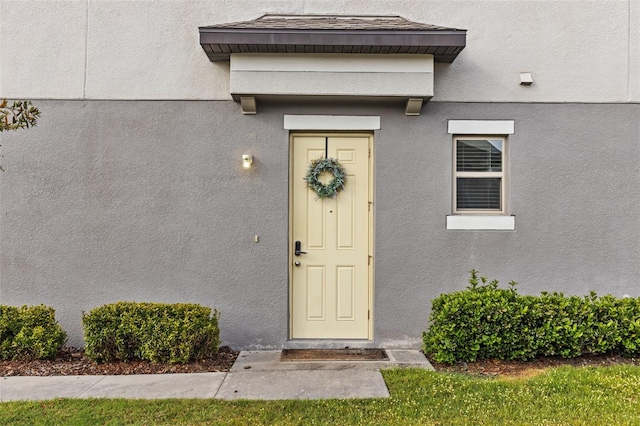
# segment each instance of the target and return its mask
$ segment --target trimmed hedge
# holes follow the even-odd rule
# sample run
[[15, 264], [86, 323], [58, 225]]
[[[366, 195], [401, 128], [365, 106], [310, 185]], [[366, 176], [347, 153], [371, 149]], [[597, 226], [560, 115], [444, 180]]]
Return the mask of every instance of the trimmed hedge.
[[491, 358], [510, 360], [526, 360], [541, 356], [557, 355], [567, 358], [588, 354], [616, 354], [628, 357], [640, 356], [640, 298], [616, 298], [610, 295], [599, 297], [593, 292], [583, 297], [544, 292], [539, 296], [519, 295], [515, 289], [516, 283], [512, 281], [507, 289], [498, 288], [498, 280], [487, 282], [486, 278], [477, 276], [477, 272], [473, 269], [467, 290], [442, 295], [432, 301], [429, 330], [423, 333], [423, 350], [437, 362], [446, 363]]
[[0, 360], [26, 360], [51, 358], [55, 357], [66, 341], [66, 334], [55, 318], [55, 309], [43, 305], [19, 307], [0, 305]]
[[217, 354], [219, 343], [218, 311], [196, 304], [173, 304], [120, 302], [99, 307], [83, 315], [83, 321], [86, 356], [97, 362], [138, 359], [147, 360], [156, 363], [184, 363]]

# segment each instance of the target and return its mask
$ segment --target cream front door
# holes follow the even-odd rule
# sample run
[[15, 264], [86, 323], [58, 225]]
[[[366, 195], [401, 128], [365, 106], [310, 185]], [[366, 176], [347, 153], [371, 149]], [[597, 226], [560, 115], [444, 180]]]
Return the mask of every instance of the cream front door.
[[[370, 339], [371, 297], [370, 263], [371, 243], [371, 178], [370, 155], [372, 136], [364, 134], [292, 134], [291, 139], [292, 160], [291, 191], [291, 278], [290, 282], [291, 318], [291, 338]], [[318, 199], [314, 191], [306, 187], [305, 176], [312, 160], [325, 157], [337, 159], [346, 172], [345, 187], [335, 198]], [[326, 183], [334, 177], [331, 173], [326, 173], [319, 179]], [[297, 241], [303, 254], [294, 255]]]

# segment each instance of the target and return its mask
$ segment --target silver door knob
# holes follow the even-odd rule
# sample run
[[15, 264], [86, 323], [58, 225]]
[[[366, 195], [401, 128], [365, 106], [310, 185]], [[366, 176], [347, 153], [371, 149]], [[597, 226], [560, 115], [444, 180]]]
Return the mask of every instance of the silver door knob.
[[295, 266], [299, 267], [301, 264], [301, 262], [299, 261], [295, 261], [294, 264]]

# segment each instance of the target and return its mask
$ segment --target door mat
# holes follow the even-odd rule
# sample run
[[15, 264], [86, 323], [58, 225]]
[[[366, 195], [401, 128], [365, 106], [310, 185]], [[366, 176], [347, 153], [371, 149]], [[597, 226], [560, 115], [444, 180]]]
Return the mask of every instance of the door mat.
[[282, 349], [280, 361], [284, 362], [307, 361], [388, 361], [389, 359], [386, 353], [383, 349]]

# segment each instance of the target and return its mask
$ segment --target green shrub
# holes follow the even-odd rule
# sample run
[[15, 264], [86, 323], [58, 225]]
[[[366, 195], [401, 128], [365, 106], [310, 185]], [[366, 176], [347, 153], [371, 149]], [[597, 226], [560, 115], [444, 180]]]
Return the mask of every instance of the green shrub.
[[628, 357], [637, 357], [640, 353], [640, 298], [626, 298], [617, 300], [615, 320], [616, 330], [617, 334], [615, 335], [619, 342], [616, 346], [616, 351], [622, 355]]
[[618, 354], [631, 357], [640, 355], [640, 298], [617, 299], [609, 295], [598, 298], [594, 292], [584, 297], [572, 296], [568, 297], [560, 293], [543, 293], [539, 296], [520, 296], [515, 289], [516, 282], [511, 282], [509, 289], [499, 289], [496, 279], [488, 283], [486, 278], [477, 276], [477, 272], [473, 269], [467, 290], [442, 295], [433, 300], [429, 329], [423, 335], [424, 350], [437, 362], [450, 363], [488, 358], [528, 360], [542, 355], [556, 355], [568, 358], [586, 354]]
[[83, 321], [86, 356], [97, 362], [105, 362], [117, 360], [144, 359], [152, 362], [183, 363], [217, 354], [219, 342], [218, 312], [197, 304], [171, 304], [120, 302], [99, 307], [83, 315]]
[[66, 341], [66, 334], [55, 318], [55, 309], [43, 305], [15, 307], [0, 305], [0, 359], [7, 360], [22, 360], [54, 358]]

